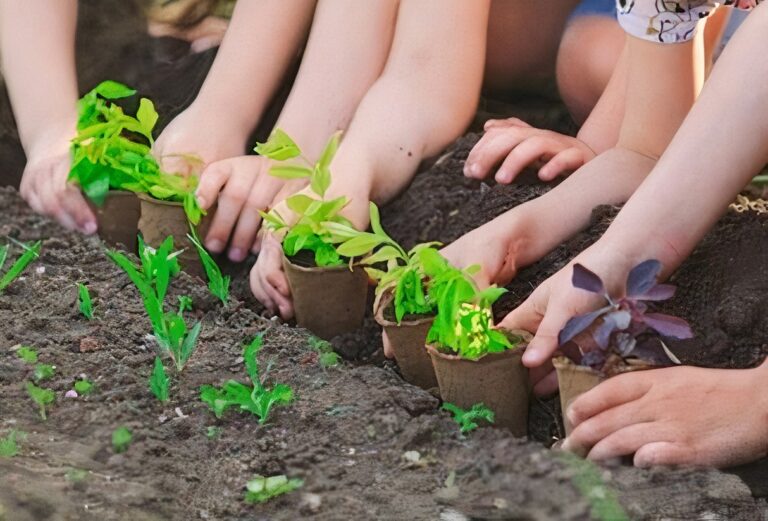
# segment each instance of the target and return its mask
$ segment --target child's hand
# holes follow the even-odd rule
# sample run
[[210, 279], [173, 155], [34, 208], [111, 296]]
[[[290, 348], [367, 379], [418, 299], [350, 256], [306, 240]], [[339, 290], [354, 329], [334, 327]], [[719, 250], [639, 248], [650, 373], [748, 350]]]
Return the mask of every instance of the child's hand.
[[290, 288], [282, 267], [283, 252], [281, 242], [270, 233], [262, 230], [261, 248], [256, 263], [250, 273], [250, 285], [255, 298], [261, 302], [267, 309], [274, 313], [279, 313], [284, 320], [292, 318], [294, 314], [294, 310], [291, 298]]
[[228, 256], [233, 262], [241, 262], [254, 247], [262, 219], [258, 211], [266, 211], [275, 195], [283, 185], [283, 181], [269, 175], [270, 161], [261, 156], [241, 156], [212, 163], [202, 173], [196, 195], [200, 206], [207, 210], [216, 202], [217, 209], [205, 240], [206, 248], [213, 252], [221, 253], [229, 242], [230, 245]]
[[20, 194], [35, 212], [54, 218], [63, 226], [70, 230], [77, 230], [85, 234], [94, 234], [97, 229], [96, 219], [78, 187], [67, 182], [71, 166], [70, 139], [74, 134], [74, 130], [71, 135], [66, 132], [57, 132], [54, 137], [39, 140], [27, 150], [28, 158], [20, 186]]
[[510, 118], [505, 120], [489, 120], [485, 125], [486, 132], [469, 154], [464, 169], [465, 176], [478, 179], [486, 178], [494, 167], [501, 164], [495, 176], [497, 183], [509, 184], [528, 166], [544, 164], [539, 168], [539, 178], [544, 181], [549, 181], [578, 169], [596, 156], [595, 152], [579, 139], [548, 130], [537, 129], [516, 118]]

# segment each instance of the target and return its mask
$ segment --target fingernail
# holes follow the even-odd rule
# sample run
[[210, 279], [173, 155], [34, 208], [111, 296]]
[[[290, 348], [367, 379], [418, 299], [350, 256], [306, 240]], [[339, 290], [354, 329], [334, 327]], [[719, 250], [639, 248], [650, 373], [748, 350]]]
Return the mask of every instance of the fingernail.
[[245, 255], [244, 251], [238, 248], [233, 248], [229, 250], [229, 252], [228, 256], [231, 261], [236, 262], [240, 262], [245, 259]]
[[196, 198], [199, 206], [204, 209], [207, 209], [207, 202], [204, 198], [199, 195], [196, 195]]
[[216, 253], [220, 253], [224, 250], [224, 245], [222, 241], [215, 239], [206, 242], [206, 246], [208, 250]]
[[82, 229], [83, 233], [87, 234], [85, 235], [90, 235], [94, 234], [97, 230], [97, 225], [95, 222], [91, 221], [85, 224]]
[[502, 172], [500, 171], [496, 174], [495, 178], [498, 183], [508, 183], [509, 181], [509, 177], [506, 172]]

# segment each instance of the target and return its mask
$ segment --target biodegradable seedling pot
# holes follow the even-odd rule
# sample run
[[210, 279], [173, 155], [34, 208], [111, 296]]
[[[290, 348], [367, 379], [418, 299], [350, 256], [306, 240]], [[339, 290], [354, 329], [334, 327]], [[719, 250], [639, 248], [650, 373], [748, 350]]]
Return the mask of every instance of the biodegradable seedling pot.
[[[175, 249], [185, 249], [178, 258], [182, 269], [191, 274], [202, 277], [205, 273], [194, 245], [187, 238], [190, 228], [182, 203], [158, 200], [143, 194], [138, 195], [141, 205], [141, 215], [139, 220], [138, 227], [146, 244], [155, 248], [159, 247], [168, 236], [173, 236]], [[197, 229], [199, 236], [204, 239], [215, 211], [215, 206], [207, 211], [207, 215], [203, 217]]]
[[425, 348], [427, 334], [434, 321], [434, 316], [425, 316], [411, 320], [404, 320], [399, 324], [386, 318], [388, 309], [394, 314], [392, 303], [394, 299], [392, 293], [386, 293], [380, 300], [375, 311], [375, 319], [383, 328], [388, 338], [403, 377], [406, 381], [425, 389], [430, 389], [438, 386], [437, 379], [429, 352]]
[[[563, 355], [552, 360], [557, 373], [562, 414], [566, 437], [570, 435], [573, 427], [567, 417], [566, 413], [571, 404], [581, 395], [595, 387], [609, 377], [588, 367], [577, 365]], [[640, 361], [629, 360], [627, 366], [619, 372], [622, 373], [650, 369], [654, 367]]]
[[111, 246], [123, 245], [129, 252], [136, 253], [138, 226], [141, 210], [140, 202], [136, 194], [128, 191], [109, 191], [103, 205], [99, 207], [89, 201], [89, 206], [96, 216], [98, 225], [98, 234], [103, 241]]
[[529, 400], [531, 391], [527, 369], [522, 364], [523, 346], [500, 353], [488, 354], [475, 361], [439, 352], [433, 345], [427, 345], [427, 349], [432, 359], [442, 400], [456, 405], [467, 410], [477, 403], [482, 403], [496, 413], [494, 425], [507, 428], [517, 437], [527, 436]]
[[322, 339], [329, 340], [337, 335], [353, 331], [361, 327], [365, 313], [368, 293], [368, 276], [362, 268], [355, 266], [351, 271], [348, 265], [331, 267], [302, 266], [283, 256], [283, 266], [291, 291], [297, 324], [309, 330]]

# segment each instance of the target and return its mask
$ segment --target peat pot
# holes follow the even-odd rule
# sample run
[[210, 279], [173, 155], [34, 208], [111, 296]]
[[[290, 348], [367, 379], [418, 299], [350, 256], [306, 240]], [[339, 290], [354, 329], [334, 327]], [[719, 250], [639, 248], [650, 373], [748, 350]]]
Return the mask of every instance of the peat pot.
[[353, 331], [361, 327], [364, 318], [368, 293], [368, 276], [362, 268], [355, 266], [351, 270], [348, 265], [329, 267], [303, 266], [295, 263], [283, 256], [283, 265], [292, 295], [297, 324], [309, 330], [322, 339], [329, 340], [337, 335]]
[[389, 292], [382, 296], [375, 311], [375, 320], [385, 331], [404, 379], [408, 382], [424, 389], [438, 388], [438, 384], [431, 358], [425, 347], [427, 334], [434, 320], [434, 316], [425, 316], [417, 317], [411, 320], [404, 320], [399, 324], [386, 318], [391, 310], [390, 316], [394, 316], [393, 301], [393, 294]]
[[98, 225], [98, 235], [108, 245], [114, 247], [121, 245], [132, 253], [136, 252], [138, 225], [141, 209], [139, 200], [135, 193], [127, 191], [109, 191], [103, 205], [99, 207], [89, 201], [89, 206], [96, 216]]
[[456, 405], [467, 410], [477, 403], [482, 403], [495, 412], [495, 425], [509, 429], [517, 437], [527, 436], [528, 413], [531, 388], [527, 370], [522, 363], [523, 346], [500, 353], [488, 354], [475, 361], [439, 352], [433, 345], [427, 345], [427, 349], [432, 359], [442, 400]]
[[[175, 250], [184, 249], [178, 258], [182, 269], [195, 276], [203, 277], [205, 273], [196, 248], [187, 238], [190, 228], [182, 203], [166, 201], [155, 199], [143, 194], [138, 195], [141, 205], [141, 214], [138, 227], [147, 245], [155, 248], [159, 247], [168, 236], [173, 236]], [[216, 207], [212, 207], [202, 219], [197, 229], [198, 234], [203, 241], [208, 229]]]

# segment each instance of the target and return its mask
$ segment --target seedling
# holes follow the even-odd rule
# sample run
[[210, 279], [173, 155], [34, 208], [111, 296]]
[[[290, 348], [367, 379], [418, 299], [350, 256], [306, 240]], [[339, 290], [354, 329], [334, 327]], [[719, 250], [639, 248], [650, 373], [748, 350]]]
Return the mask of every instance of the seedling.
[[193, 302], [191, 298], [187, 296], [179, 296], [178, 298], [179, 308], [179, 313], [186, 311], [192, 311], [193, 307]]
[[314, 165], [303, 156], [298, 146], [286, 133], [276, 128], [267, 142], [257, 144], [254, 151], [277, 162], [294, 161], [304, 164], [277, 164], [271, 168], [270, 175], [283, 179], [308, 179], [314, 197], [303, 194], [296, 194], [287, 198], [285, 202], [288, 208], [296, 214], [296, 224], [290, 224], [274, 209], [268, 213], [260, 212], [267, 228], [281, 238], [284, 254], [290, 258], [305, 250], [313, 253], [315, 263], [318, 267], [339, 266], [344, 265], [348, 260], [337, 251], [336, 241], [329, 225], [333, 223], [352, 227], [352, 223], [339, 214], [350, 201], [344, 196], [326, 201], [325, 196], [331, 182], [330, 164], [339, 146], [340, 133], [334, 134], [329, 141], [319, 159]]
[[[30, 244], [23, 244], [11, 239], [11, 241], [22, 247], [25, 251], [10, 267], [7, 272], [0, 277], [0, 293], [14, 281], [26, 268], [31, 262], [38, 258], [42, 245], [42, 241], [38, 241]], [[7, 245], [5, 246], [0, 246], [0, 271], [1, 273], [7, 259], [10, 247]]]
[[23, 361], [28, 364], [34, 364], [38, 361], [38, 357], [37, 353], [33, 348], [26, 346], [21, 346], [17, 351], [17, 356]]
[[18, 441], [22, 439], [27, 435], [23, 431], [11, 430], [5, 438], [0, 438], [0, 458], [8, 458], [15, 457], [19, 452]]
[[79, 309], [83, 316], [85, 316], [88, 320], [92, 320], [94, 316], [93, 313], [93, 309], [92, 300], [88, 288], [84, 285], [78, 282], [78, 303]]
[[33, 375], [33, 379], [38, 383], [48, 379], [52, 377], [55, 373], [55, 366], [47, 364], [37, 363], [35, 367]]
[[149, 380], [150, 389], [154, 395], [159, 401], [164, 402], [169, 401], [169, 392], [170, 380], [165, 371], [163, 363], [160, 357], [156, 357], [155, 359], [153, 371]]
[[84, 395], [89, 394], [93, 391], [94, 387], [93, 383], [86, 379], [80, 379], [75, 382], [73, 388], [79, 395]]
[[259, 334], [250, 344], [244, 347], [244, 364], [252, 385], [248, 386], [237, 381], [229, 380], [220, 388], [209, 385], [201, 386], [200, 399], [208, 405], [219, 419], [228, 408], [237, 406], [241, 412], [249, 412], [259, 417], [259, 423], [263, 424], [267, 421], [272, 407], [278, 405], [287, 405], [293, 401], [293, 390], [285, 384], [277, 384], [269, 390], [264, 384], [260, 372], [257, 355], [263, 345], [263, 334]]
[[321, 366], [325, 368], [337, 366], [340, 362], [340, 356], [333, 350], [333, 346], [327, 341], [311, 335], [309, 339], [310, 346], [318, 353], [318, 360]]
[[205, 213], [199, 206], [194, 196], [197, 180], [195, 176], [184, 177], [163, 172], [150, 150], [154, 142], [153, 132], [159, 117], [151, 100], [142, 98], [135, 116], [127, 115], [114, 101], [134, 96], [137, 91], [117, 82], [106, 80], [78, 101], [79, 118], [77, 127], [78, 133], [72, 142], [73, 160], [68, 180], [78, 183], [86, 196], [98, 206], [103, 204], [109, 190], [126, 190], [138, 193], [146, 193], [157, 199], [183, 202], [188, 219], [196, 225]]
[[[665, 314], [648, 312], [648, 302], [659, 302], [673, 298], [676, 288], [672, 285], [656, 283], [661, 269], [661, 262], [653, 259], [643, 262], [632, 269], [627, 278], [624, 297], [614, 298], [609, 295], [600, 277], [580, 264], [574, 264], [572, 282], [574, 287], [600, 295], [606, 300], [606, 305], [598, 310], [571, 318], [560, 332], [558, 340], [562, 350], [574, 362], [602, 372], [611, 372], [616, 365], [629, 358], [635, 358], [657, 365], [669, 365], [679, 362], [659, 339], [659, 335], [679, 339], [693, 338], [693, 333], [688, 323], [683, 319]], [[568, 348], [571, 342], [577, 346], [577, 350]]]
[[257, 475], [247, 482], [246, 488], [245, 501], [248, 503], [264, 503], [275, 497], [291, 492], [303, 486], [303, 480], [296, 478], [289, 479], [284, 475], [280, 475], [268, 477]]
[[420, 261], [429, 280], [429, 298], [437, 304], [438, 313], [427, 337], [427, 342], [435, 345], [439, 350], [456, 354], [465, 359], [476, 360], [490, 353], [497, 353], [516, 348], [522, 339], [494, 328], [493, 322], [492, 305], [507, 290], [493, 286], [480, 291], [471, 276], [479, 270], [479, 266], [473, 266], [461, 271], [454, 267], [434, 249], [426, 248], [419, 252]]
[[214, 426], [208, 426], [206, 429], [206, 437], [210, 440], [212, 440], [218, 438], [221, 434], [222, 430], [220, 427]]
[[114, 430], [112, 434], [112, 441], [113, 451], [118, 454], [123, 453], [128, 449], [132, 441], [132, 434], [130, 430], [123, 426]]
[[492, 425], [495, 420], [495, 415], [493, 411], [481, 403], [475, 404], [469, 409], [465, 410], [453, 404], [445, 402], [442, 406], [443, 409], [452, 413], [454, 421], [458, 424], [462, 434], [466, 434], [478, 428], [478, 421], [482, 420]]
[[230, 276], [223, 276], [219, 267], [201, 243], [194, 229], [187, 236], [190, 241], [196, 248], [207, 277], [209, 290], [216, 297], [226, 306], [228, 304], [229, 296]]
[[31, 382], [27, 382], [26, 386], [27, 392], [34, 402], [38, 405], [40, 417], [45, 421], [47, 418], [46, 411], [46, 407], [52, 404], [55, 400], [55, 393], [51, 390], [39, 387]]

